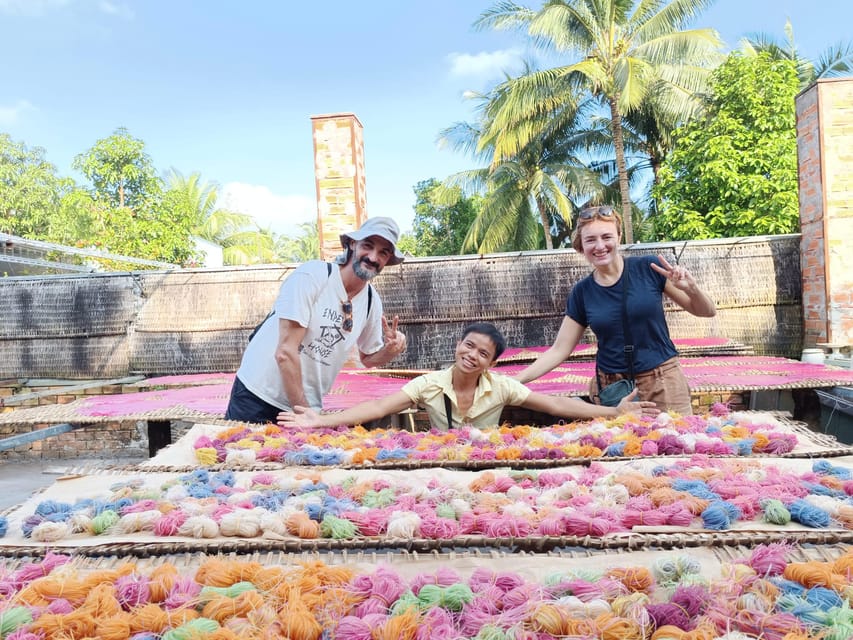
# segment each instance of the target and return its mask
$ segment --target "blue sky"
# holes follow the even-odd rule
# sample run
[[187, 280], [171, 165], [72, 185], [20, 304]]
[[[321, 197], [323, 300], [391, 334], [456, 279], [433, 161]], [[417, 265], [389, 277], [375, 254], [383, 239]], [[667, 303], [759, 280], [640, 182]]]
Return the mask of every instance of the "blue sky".
[[[197, 171], [220, 185], [224, 204], [253, 214], [260, 223], [282, 233], [293, 233], [296, 224], [316, 218], [310, 115], [354, 112], [364, 126], [368, 214], [394, 216], [404, 230], [411, 227], [414, 184], [430, 177], [442, 178], [473, 165], [469, 159], [436, 145], [438, 131], [472, 117], [471, 102], [463, 98], [466, 90], [485, 91], [525, 55], [523, 38], [515, 33], [474, 31], [472, 24], [492, 2], [477, 0], [430, 0], [302, 3], [295, 0], [0, 0], [0, 130], [31, 146], [42, 146], [61, 174], [83, 179], [71, 170], [71, 160], [122, 125], [142, 141], [160, 172], [173, 167], [185, 174]], [[782, 37], [785, 19], [790, 17], [801, 52], [814, 58], [828, 45], [853, 37], [853, 0], [719, 0], [693, 25], [717, 28], [730, 49], [747, 33], [766, 32]]]

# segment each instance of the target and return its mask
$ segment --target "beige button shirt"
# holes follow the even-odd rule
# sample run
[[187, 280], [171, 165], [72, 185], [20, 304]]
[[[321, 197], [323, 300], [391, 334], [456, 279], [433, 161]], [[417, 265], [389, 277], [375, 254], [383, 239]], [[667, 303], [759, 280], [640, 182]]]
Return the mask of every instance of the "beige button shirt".
[[401, 389], [414, 403], [424, 407], [433, 426], [443, 430], [447, 429], [447, 422], [444, 398], [445, 393], [450, 399], [452, 418], [454, 426], [471, 425], [478, 427], [498, 426], [503, 406], [519, 406], [525, 402], [532, 391], [514, 379], [487, 371], [480, 376], [472, 404], [466, 415], [461, 415], [452, 382], [452, 368], [422, 375], [410, 381]]

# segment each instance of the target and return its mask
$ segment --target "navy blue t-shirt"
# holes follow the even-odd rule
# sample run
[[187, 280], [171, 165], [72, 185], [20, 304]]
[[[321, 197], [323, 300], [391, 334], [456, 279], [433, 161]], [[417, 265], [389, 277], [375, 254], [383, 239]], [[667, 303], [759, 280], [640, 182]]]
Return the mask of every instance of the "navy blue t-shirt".
[[[635, 373], [651, 370], [678, 354], [670, 337], [664, 313], [662, 297], [667, 278], [651, 269], [650, 265], [658, 259], [654, 256], [624, 257], [625, 269], [629, 270], [629, 289], [627, 297], [628, 319], [635, 347], [634, 369]], [[627, 362], [623, 349], [625, 344], [622, 317], [622, 290], [624, 279], [624, 273], [615, 284], [608, 287], [597, 284], [591, 274], [577, 283], [570, 293], [566, 307], [566, 315], [585, 327], [589, 327], [597, 337], [598, 349], [596, 360], [600, 371], [610, 373], [627, 373]]]

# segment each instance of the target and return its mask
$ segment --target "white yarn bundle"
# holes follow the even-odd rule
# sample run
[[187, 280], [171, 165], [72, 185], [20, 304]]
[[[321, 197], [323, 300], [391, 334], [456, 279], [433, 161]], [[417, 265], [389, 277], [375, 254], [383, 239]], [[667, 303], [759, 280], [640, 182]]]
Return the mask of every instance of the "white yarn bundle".
[[224, 514], [221, 518], [219, 524], [220, 531], [223, 536], [232, 536], [248, 538], [259, 536], [261, 532], [261, 527], [260, 522], [263, 509], [238, 509], [230, 513]]
[[182, 536], [197, 538], [213, 538], [218, 536], [220, 528], [216, 521], [206, 515], [197, 515], [189, 518], [179, 527], [178, 534]]

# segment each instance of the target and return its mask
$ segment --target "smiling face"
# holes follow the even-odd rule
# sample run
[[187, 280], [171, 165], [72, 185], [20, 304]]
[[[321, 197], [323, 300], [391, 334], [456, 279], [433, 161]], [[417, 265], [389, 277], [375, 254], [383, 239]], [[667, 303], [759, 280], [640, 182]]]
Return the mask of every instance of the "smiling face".
[[494, 364], [496, 347], [492, 339], [486, 335], [474, 332], [470, 332], [461, 339], [457, 344], [455, 352], [455, 364], [458, 369], [466, 373], [482, 373]]
[[582, 227], [579, 231], [581, 242], [581, 247], [584, 255], [591, 265], [596, 268], [608, 267], [615, 261], [618, 255], [618, 249], [621, 239], [621, 234], [619, 228], [615, 222], [596, 218]]
[[352, 264], [354, 273], [363, 280], [368, 281], [376, 277], [394, 255], [394, 247], [389, 241], [379, 236], [371, 236], [352, 244], [353, 250]]

